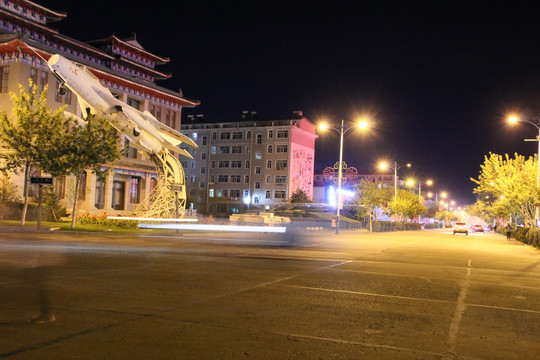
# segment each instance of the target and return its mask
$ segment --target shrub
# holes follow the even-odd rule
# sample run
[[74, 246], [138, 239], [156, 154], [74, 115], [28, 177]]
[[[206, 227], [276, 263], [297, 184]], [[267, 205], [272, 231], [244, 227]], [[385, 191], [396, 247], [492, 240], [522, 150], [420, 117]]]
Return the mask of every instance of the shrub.
[[533, 246], [540, 247], [540, 228], [530, 228], [525, 237], [527, 241], [526, 243]]
[[527, 233], [529, 232], [530, 228], [521, 227], [517, 227], [514, 232], [514, 236], [516, 239], [517, 240], [526, 244], [528, 243], [527, 238]]
[[137, 228], [138, 221], [130, 220], [126, 220], [106, 219], [110, 215], [105, 214], [101, 215], [95, 215], [85, 214], [76, 218], [77, 224], [93, 224], [107, 226], [114, 226], [124, 228]]

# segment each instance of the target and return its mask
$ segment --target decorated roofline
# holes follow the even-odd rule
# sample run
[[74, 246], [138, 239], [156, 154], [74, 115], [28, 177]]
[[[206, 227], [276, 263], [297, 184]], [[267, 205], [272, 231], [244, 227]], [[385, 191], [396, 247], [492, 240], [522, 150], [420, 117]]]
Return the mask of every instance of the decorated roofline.
[[25, 0], [0, 0], [0, 8], [3, 8], [13, 13], [16, 13], [36, 22], [44, 24], [51, 22], [59, 21], [67, 17], [67, 14], [64, 12], [60, 12], [49, 9], [34, 2]]
[[136, 40], [134, 34], [133, 38], [127, 41], [119, 38], [114, 34], [106, 38], [89, 41], [87, 43], [94, 44], [107, 44], [111, 43], [113, 46], [116, 43], [121, 45], [121, 47], [126, 47], [130, 51], [141, 54], [157, 63], [164, 64], [169, 63], [170, 59], [165, 57], [161, 57], [157, 55], [151, 53], [145, 50], [141, 47], [138, 47], [128, 42], [130, 40]]
[[[152, 83], [140, 83], [131, 79], [124, 78], [111, 72], [107, 67], [96, 67], [96, 64], [65, 54], [68, 58], [85, 66], [95, 75], [99, 78], [104, 85], [110, 88], [129, 94], [175, 109], [180, 109], [181, 106], [186, 107], [193, 107], [199, 105], [200, 101], [184, 99], [181, 95], [168, 89], [159, 87]], [[21, 38], [14, 35], [9, 36], [0, 36], [0, 49], [4, 50], [0, 55], [0, 64], [20, 62], [26, 63], [32, 66], [48, 70], [46, 61], [37, 56], [36, 52], [45, 59], [47, 59], [56, 52], [46, 49], [37, 48], [25, 42], [29, 38]]]

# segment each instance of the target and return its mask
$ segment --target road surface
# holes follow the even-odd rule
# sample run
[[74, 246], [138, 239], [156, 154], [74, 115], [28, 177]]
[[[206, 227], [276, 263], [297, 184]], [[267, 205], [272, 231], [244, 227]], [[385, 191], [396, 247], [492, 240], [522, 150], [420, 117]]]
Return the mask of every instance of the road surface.
[[[495, 234], [452, 235], [450, 231], [429, 231], [371, 233], [363, 231], [306, 232], [294, 247], [284, 246], [279, 236], [266, 234], [231, 234], [160, 236], [150, 233], [141, 236], [108, 234], [104, 235], [49, 233], [0, 233], [0, 359], [487, 359], [540, 359], [540, 251]], [[31, 325], [27, 320], [39, 314], [40, 306], [48, 296], [57, 321]]]

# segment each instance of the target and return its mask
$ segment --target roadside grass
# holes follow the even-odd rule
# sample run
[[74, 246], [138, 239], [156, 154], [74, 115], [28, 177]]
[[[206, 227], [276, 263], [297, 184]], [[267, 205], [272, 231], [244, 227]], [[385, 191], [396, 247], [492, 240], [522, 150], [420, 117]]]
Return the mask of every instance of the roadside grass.
[[[148, 233], [148, 232], [164, 234], [175, 233], [176, 230], [166, 229], [151, 229], [151, 231], [145, 229], [120, 227], [120, 226], [97, 224], [75, 224], [74, 229], [71, 229], [71, 221], [55, 222], [46, 222], [42, 221], [40, 227], [43, 231], [47, 229], [56, 230], [78, 232], [97, 232], [120, 233]], [[16, 226], [20, 227], [20, 220], [0, 220], [0, 226]], [[30, 229], [37, 229], [37, 221], [26, 221], [24, 227]]]

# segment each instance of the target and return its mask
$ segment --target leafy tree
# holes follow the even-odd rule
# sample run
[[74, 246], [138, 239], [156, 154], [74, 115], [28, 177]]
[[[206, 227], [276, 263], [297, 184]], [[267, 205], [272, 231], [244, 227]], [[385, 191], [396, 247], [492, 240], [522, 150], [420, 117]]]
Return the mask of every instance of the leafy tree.
[[392, 214], [396, 214], [410, 218], [414, 217], [414, 216], [423, 214], [428, 210], [419, 200], [417, 195], [407, 190], [399, 189], [397, 198], [390, 202], [389, 207]]
[[24, 85], [19, 84], [19, 93], [10, 92], [10, 96], [13, 103], [11, 118], [5, 111], [0, 112], [0, 140], [5, 148], [11, 150], [7, 152], [1, 152], [0, 157], [3, 161], [1, 171], [6, 172], [12, 172], [17, 173], [20, 169], [24, 169], [24, 205], [20, 223], [24, 225], [28, 206], [28, 186], [30, 175], [33, 170], [39, 169], [47, 171], [43, 164], [56, 155], [56, 150], [52, 155], [49, 150], [58, 148], [58, 143], [54, 143], [58, 138], [63, 122], [63, 108], [53, 111], [46, 105], [47, 97], [47, 86], [39, 95], [37, 86], [29, 78], [29, 93]]
[[393, 194], [393, 188], [388, 187], [384, 184], [369, 181], [369, 180], [364, 179], [360, 181], [360, 185], [357, 190], [357, 205], [363, 205], [364, 209], [360, 208], [359, 207], [359, 211], [364, 211], [365, 207], [372, 209], [376, 207], [386, 208], [392, 200]]
[[299, 188], [291, 195], [290, 200], [291, 203], [307, 203], [311, 202], [308, 196], [305, 191]]
[[89, 115], [87, 119], [87, 123], [80, 124], [69, 119], [65, 123], [65, 132], [68, 136], [62, 136], [61, 144], [58, 149], [58, 157], [46, 164], [49, 173], [56, 175], [73, 175], [75, 178], [75, 194], [73, 204], [71, 229], [75, 226], [76, 212], [80, 181], [86, 170], [89, 169], [101, 179], [105, 179], [105, 172], [101, 170], [103, 164], [110, 163], [120, 158], [121, 154], [117, 145], [118, 139], [117, 131], [105, 120]]
[[470, 179], [478, 185], [473, 192], [479, 195], [479, 205], [488, 208], [491, 216], [496, 217], [507, 217], [512, 214], [519, 213], [524, 224], [529, 227], [534, 227], [535, 208], [540, 205], [540, 192], [536, 185], [537, 177], [537, 156], [527, 158], [516, 153], [512, 159], [507, 153], [503, 156], [489, 152], [489, 156], [485, 156], [478, 179]]

